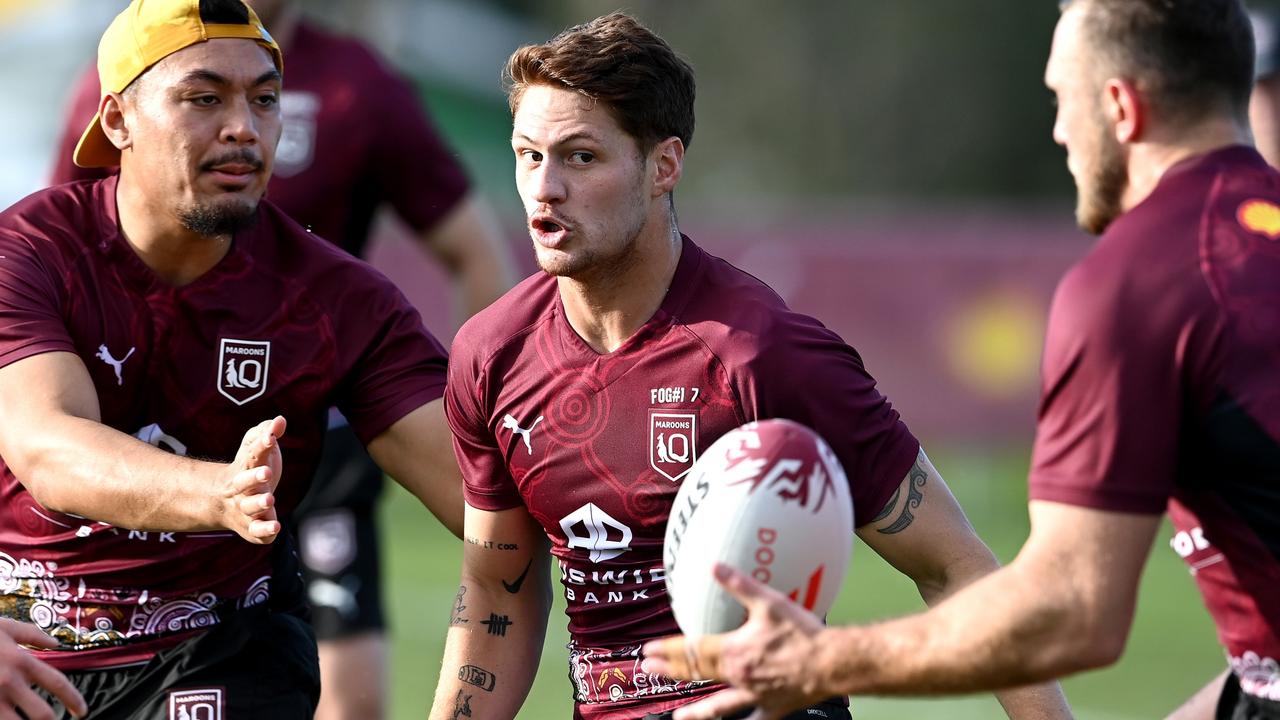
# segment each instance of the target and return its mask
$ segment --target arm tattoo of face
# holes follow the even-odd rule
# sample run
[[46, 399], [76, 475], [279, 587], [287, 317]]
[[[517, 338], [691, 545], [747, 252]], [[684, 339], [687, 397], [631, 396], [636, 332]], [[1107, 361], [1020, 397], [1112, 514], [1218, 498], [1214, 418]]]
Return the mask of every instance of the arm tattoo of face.
[[468, 694], [464, 694], [464, 690], [459, 690], [455, 699], [451, 720], [457, 720], [462, 717], [472, 717], [473, 713], [469, 703], [474, 695]]
[[492, 691], [496, 684], [496, 676], [492, 673], [482, 668], [472, 665], [465, 665], [460, 669], [458, 677], [462, 681], [477, 687], [487, 692]]
[[468, 624], [469, 620], [461, 615], [468, 608], [464, 602], [464, 598], [467, 592], [466, 585], [461, 585], [455, 599], [455, 604], [451, 611], [450, 626]]
[[[914, 518], [911, 510], [920, 506], [923, 501], [923, 489], [927, 481], [928, 474], [922, 463], [923, 454], [921, 454], [910, 471], [906, 482], [908, 495], [900, 514], [894, 522], [888, 526], [876, 531], [883, 534], [895, 534], [904, 530], [913, 522]], [[875, 520], [880, 520], [890, 515], [893, 509], [897, 507], [902, 488], [900, 486], [885, 508]]]

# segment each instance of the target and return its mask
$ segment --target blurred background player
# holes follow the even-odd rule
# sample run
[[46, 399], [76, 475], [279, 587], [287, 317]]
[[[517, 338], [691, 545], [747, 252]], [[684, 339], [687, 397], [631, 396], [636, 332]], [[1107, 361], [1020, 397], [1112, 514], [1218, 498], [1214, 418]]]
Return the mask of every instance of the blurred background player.
[[[288, 72], [280, 100], [284, 126], [267, 197], [304, 227], [356, 256], [364, 256], [377, 210], [389, 205], [416, 234], [421, 247], [447, 270], [455, 289], [455, 314], [462, 319], [485, 307], [515, 283], [511, 254], [483, 202], [471, 190], [464, 170], [425, 114], [414, 88], [357, 39], [329, 32], [304, 18], [298, 0], [248, 0], [283, 51]], [[384, 712], [387, 654], [376, 511], [384, 476], [342, 417], [335, 412], [312, 489], [296, 513], [304, 570], [318, 638], [324, 687], [317, 718], [380, 718]], [[104, 176], [103, 168], [79, 168], [70, 161], [73, 148], [99, 97], [97, 72], [86, 72], [77, 87], [53, 171], [53, 183]]]
[[1255, 43], [1255, 70], [1254, 85], [1249, 104], [1249, 119], [1257, 150], [1274, 167], [1280, 167], [1280, 13], [1275, 8], [1259, 6], [1250, 10], [1250, 15]]
[[[934, 603], [997, 567], [946, 486], [852, 348], [814, 319], [791, 311], [766, 285], [699, 247], [677, 229], [673, 196], [693, 132], [695, 83], [692, 69], [667, 43], [626, 14], [613, 13], [512, 53], [507, 65], [516, 184], [541, 272], [526, 280], [460, 329], [450, 366], [447, 411], [467, 488], [462, 573], [431, 718], [515, 718], [533, 682], [546, 630], [550, 590], [549, 553], [558, 563], [569, 619], [569, 673], [575, 696], [574, 717], [592, 720], [666, 720], [673, 709], [717, 688], [640, 671], [639, 645], [676, 629], [663, 582], [662, 539], [677, 489], [702, 448], [745, 421], [783, 416], [813, 427], [828, 440], [849, 475], [859, 535]], [[1066, 718], [1070, 712], [1055, 685], [1006, 692], [1000, 698], [1011, 718]], [[844, 698], [815, 698], [797, 718], [849, 718]], [[668, 451], [659, 453], [655, 440], [664, 434]]]
[[1230, 666], [1177, 711], [1177, 718], [1280, 719], [1280, 323], [1280, 177], [1249, 144], [1248, 109], [1255, 60], [1248, 17], [1239, 0], [1064, 0], [1043, 78], [1058, 101], [1053, 139], [1064, 148], [1078, 194], [1076, 222], [1099, 241], [1060, 283], [1051, 312], [1044, 353], [1042, 397], [1029, 481], [1031, 534], [1015, 561], [925, 613], [870, 626], [823, 629], [816, 619], [741, 573], [720, 571], [718, 576], [751, 607], [751, 620], [729, 635], [652, 643], [646, 667], [678, 676], [728, 678], [737, 688], [680, 716], [709, 719], [759, 701], [769, 707], [768, 719], [835, 691], [859, 694], [954, 693], [1020, 685], [1116, 663], [1123, 651], [1133, 622], [1139, 579], [1166, 511], [1176, 531], [1169, 544], [1190, 568], [1218, 632]]

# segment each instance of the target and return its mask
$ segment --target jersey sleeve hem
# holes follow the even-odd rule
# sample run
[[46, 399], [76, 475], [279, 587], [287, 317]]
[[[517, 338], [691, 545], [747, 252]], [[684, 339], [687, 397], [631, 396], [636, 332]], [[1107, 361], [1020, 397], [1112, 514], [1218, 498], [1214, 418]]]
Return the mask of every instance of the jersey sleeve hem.
[[1164, 513], [1168, 502], [1168, 495], [1113, 488], [1101, 489], [1096, 487], [1085, 488], [1033, 473], [1029, 485], [1029, 500], [1035, 500], [1053, 502], [1106, 511], [1151, 515], [1160, 515]]
[[523, 500], [517, 493], [503, 492], [486, 492], [474, 488], [468, 484], [464, 484], [464, 498], [467, 504], [477, 509], [494, 512], [506, 510], [520, 506], [524, 504]]
[[405, 396], [385, 409], [373, 416], [357, 417], [347, 416], [362, 443], [367, 444], [411, 412], [443, 396], [445, 389], [445, 381], [442, 377], [439, 381], [424, 386]]
[[7, 366], [29, 357], [52, 352], [66, 352], [75, 353], [75, 348], [68, 342], [45, 338], [15, 347], [11, 347], [0, 353], [0, 368]]
[[865, 508], [866, 502], [854, 506], [855, 527], [861, 527], [873, 521], [901, 485], [915, 463], [921, 448], [920, 442], [906, 427], [902, 422], [898, 421], [897, 426], [900, 430], [897, 441], [893, 447], [887, 451], [886, 473], [894, 481], [883, 483], [872, 499], [870, 508]]

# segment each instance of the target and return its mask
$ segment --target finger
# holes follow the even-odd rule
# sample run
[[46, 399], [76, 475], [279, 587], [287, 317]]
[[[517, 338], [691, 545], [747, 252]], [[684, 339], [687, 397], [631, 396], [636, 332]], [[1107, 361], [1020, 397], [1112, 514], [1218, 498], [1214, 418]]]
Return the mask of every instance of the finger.
[[242, 513], [247, 516], [254, 517], [258, 517], [273, 507], [275, 503], [274, 496], [269, 492], [262, 493], [240, 498], [239, 506]]
[[264, 543], [271, 543], [279, 533], [281, 529], [280, 523], [273, 518], [271, 519], [255, 519], [250, 522], [248, 530], [250, 536], [255, 540]]
[[714, 568], [714, 576], [718, 583], [750, 610], [754, 606], [767, 604], [768, 602], [787, 601], [786, 596], [739, 570], [723, 563], [717, 563]]
[[749, 708], [760, 699], [754, 694], [747, 690], [736, 688], [731, 688], [712, 695], [697, 702], [676, 709], [673, 716], [673, 720], [714, 720], [719, 717]]
[[78, 717], [83, 717], [88, 711], [87, 703], [81, 694], [64, 674], [51, 666], [35, 658], [31, 658], [30, 678], [34, 684], [45, 689], [59, 699], [68, 710]]
[[10, 636], [18, 643], [35, 647], [52, 648], [58, 646], [58, 641], [39, 629], [36, 625], [7, 618], [1, 618], [0, 630]]
[[24, 685], [19, 685], [10, 688], [8, 702], [13, 704], [18, 709], [22, 710], [23, 714], [30, 720], [54, 720], [55, 716], [52, 707], [29, 687]]
[[0, 702], [0, 720], [22, 720], [15, 711], [7, 708], [4, 703]]
[[642, 649], [642, 654], [646, 657], [642, 662], [642, 669], [646, 672], [657, 673], [671, 677], [687, 679], [687, 669], [685, 665], [685, 644], [690, 641], [684, 636], [678, 635], [647, 642]]
[[232, 479], [232, 489], [238, 494], [256, 494], [270, 491], [270, 482], [274, 474], [270, 467], [261, 466], [239, 471]]
[[282, 416], [277, 416], [268, 423], [269, 434], [277, 438], [283, 436], [287, 428], [287, 420]]

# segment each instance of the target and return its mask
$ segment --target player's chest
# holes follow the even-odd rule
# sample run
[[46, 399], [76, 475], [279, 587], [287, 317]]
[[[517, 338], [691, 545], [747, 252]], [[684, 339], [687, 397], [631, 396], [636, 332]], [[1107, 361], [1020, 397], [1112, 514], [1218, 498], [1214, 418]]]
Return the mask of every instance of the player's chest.
[[592, 365], [543, 374], [536, 383], [513, 385], [499, 396], [490, 423], [508, 471], [532, 511], [546, 521], [583, 515], [602, 520], [629, 518], [662, 522], [680, 484], [703, 450], [727, 431], [745, 422], [746, 415], [724, 371], [714, 359], [688, 353], [678, 362], [662, 362], [661, 356], [642, 361], [624, 369]]

